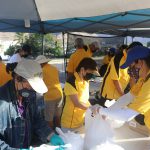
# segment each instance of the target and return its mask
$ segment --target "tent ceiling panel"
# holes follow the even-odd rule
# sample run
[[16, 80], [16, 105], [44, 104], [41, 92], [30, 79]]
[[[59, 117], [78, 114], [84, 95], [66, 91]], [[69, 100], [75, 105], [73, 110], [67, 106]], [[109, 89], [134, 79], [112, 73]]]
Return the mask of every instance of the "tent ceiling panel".
[[90, 1], [92, 0], [62, 0], [58, 1], [54, 0], [36, 0], [37, 7], [41, 17], [42, 21], [51, 20], [61, 19], [79, 17], [87, 17], [103, 15], [115, 13], [128, 11], [140, 9], [150, 8], [150, 1], [148, 0], [107, 0], [103, 1], [97, 0]]
[[[107, 34], [114, 33], [117, 35], [125, 35], [127, 34], [126, 30], [121, 30], [119, 29], [138, 28], [150, 28], [150, 0], [107, 0], [103, 1], [97, 0], [92, 1], [90, 0], [60, 0], [62, 1], [51, 0], [1, 0], [0, 11], [0, 32], [16, 32], [47, 33], [52, 32], [50, 33], [59, 32], [80, 32], [99, 33], [103, 33]], [[25, 27], [25, 19], [29, 20], [29, 27]], [[137, 34], [137, 32], [133, 32], [133, 34]], [[139, 34], [143, 32], [138, 32]]]
[[1, 3], [0, 6], [0, 19], [13, 19], [22, 20], [24, 19], [37, 20], [39, 19], [37, 14], [35, 4], [33, 0], [1, 0], [0, 3]]

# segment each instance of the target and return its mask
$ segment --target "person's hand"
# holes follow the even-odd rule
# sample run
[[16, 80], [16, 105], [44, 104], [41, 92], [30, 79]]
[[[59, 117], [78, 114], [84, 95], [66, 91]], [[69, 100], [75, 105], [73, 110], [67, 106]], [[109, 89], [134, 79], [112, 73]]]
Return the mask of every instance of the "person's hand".
[[64, 142], [60, 136], [56, 134], [53, 134], [50, 140], [50, 144], [53, 145], [64, 145]]
[[[91, 112], [92, 112], [91, 115], [93, 117], [98, 114], [102, 114], [100, 112], [101, 106], [97, 104], [96, 105], [90, 106]], [[101, 115], [102, 119], [104, 119], [105, 121], [106, 117], [105, 115]]]
[[97, 114], [99, 113], [100, 105], [96, 104], [97, 105], [90, 106], [91, 112], [92, 112], [91, 115], [93, 117]]

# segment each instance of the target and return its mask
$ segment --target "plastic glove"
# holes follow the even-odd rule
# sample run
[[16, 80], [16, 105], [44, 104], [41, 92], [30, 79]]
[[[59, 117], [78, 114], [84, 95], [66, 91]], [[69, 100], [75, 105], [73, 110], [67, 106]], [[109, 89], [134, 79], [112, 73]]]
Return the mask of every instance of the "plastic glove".
[[99, 110], [101, 106], [97, 104], [95, 105], [90, 106], [90, 109], [92, 113], [91, 114], [92, 118], [93, 117], [100, 112], [99, 111]]
[[54, 134], [54, 136], [53, 134], [50, 140], [50, 144], [55, 145], [64, 145], [64, 141], [62, 139], [59, 135]]

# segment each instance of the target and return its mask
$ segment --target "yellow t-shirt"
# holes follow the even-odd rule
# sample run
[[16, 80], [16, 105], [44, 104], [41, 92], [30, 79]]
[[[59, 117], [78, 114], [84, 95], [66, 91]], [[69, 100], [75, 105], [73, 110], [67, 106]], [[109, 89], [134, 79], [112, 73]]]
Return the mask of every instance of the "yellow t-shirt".
[[135, 96], [137, 96], [142, 87], [143, 83], [144, 83], [144, 79], [143, 78], [139, 78], [136, 84], [132, 86], [131, 90], [130, 88], [130, 93]]
[[150, 89], [149, 91], [150, 87], [150, 79], [148, 79], [148, 80], [144, 82], [142, 87], [137, 96], [135, 96], [134, 100], [132, 102], [129, 106], [129, 108], [130, 108], [137, 111], [138, 112], [142, 114], [145, 114], [148, 110], [149, 112], [150, 106]]
[[146, 112], [144, 116], [145, 116], [144, 121], [146, 126], [150, 129], [150, 108], [149, 111]]
[[66, 67], [67, 72], [72, 73], [74, 73], [75, 72], [78, 65], [83, 58], [87, 57], [91, 57], [92, 55], [91, 51], [90, 50], [89, 48], [86, 52], [85, 49], [77, 49], [71, 56], [68, 63], [67, 68]]
[[84, 122], [85, 110], [83, 110], [77, 107], [75, 107], [71, 99], [70, 100], [70, 95], [78, 95], [78, 97], [79, 101], [84, 103], [88, 105], [90, 105], [89, 100], [88, 102], [89, 96], [89, 83], [86, 81], [82, 81], [79, 76], [77, 72], [75, 72], [73, 76], [68, 79], [65, 84], [64, 91], [66, 97], [66, 101], [64, 107], [61, 119], [61, 126], [65, 128], [73, 128], [80, 127], [83, 123]]
[[109, 99], [117, 99], [121, 96], [120, 95], [115, 87], [114, 82], [113, 84], [113, 80], [118, 80], [121, 85], [122, 89], [124, 90], [126, 87], [129, 81], [129, 76], [127, 72], [127, 69], [129, 68], [123, 69], [121, 69], [120, 66], [125, 62], [126, 58], [126, 57], [123, 56], [120, 61], [119, 64], [117, 62], [115, 57], [112, 58], [107, 68], [107, 70], [103, 79], [103, 82], [101, 88], [101, 93], [102, 97]]
[[9, 75], [6, 71], [6, 67], [4, 63], [0, 62], [0, 86], [4, 85], [5, 83], [12, 79], [12, 77], [10, 73]]
[[105, 55], [102, 62], [104, 63], [102, 64], [109, 64], [110, 61], [112, 57], [111, 57], [107, 55]]
[[49, 64], [45, 64], [47, 65], [44, 65], [42, 69], [43, 73], [43, 79], [48, 89], [48, 93], [47, 91], [44, 95], [44, 100], [48, 101], [49, 100], [54, 100], [58, 99], [62, 97], [62, 91], [61, 86], [59, 80], [59, 73], [56, 67], [53, 66]]
[[[128, 107], [140, 113], [141, 115], [142, 113], [145, 117], [145, 120], [144, 120], [147, 127], [150, 128], [150, 115], [149, 117], [150, 113], [150, 77], [149, 78], [145, 80], [141, 88], [141, 89], [135, 97], [132, 102]], [[148, 76], [150, 76], [150, 74], [149, 72]]]

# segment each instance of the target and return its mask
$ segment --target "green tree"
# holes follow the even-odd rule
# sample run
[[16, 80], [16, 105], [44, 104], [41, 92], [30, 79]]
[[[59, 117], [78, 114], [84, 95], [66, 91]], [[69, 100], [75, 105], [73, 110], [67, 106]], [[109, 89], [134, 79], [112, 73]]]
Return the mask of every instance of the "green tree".
[[[16, 37], [15, 41], [16, 41], [18, 46], [18, 44], [22, 45], [24, 43], [29, 44], [31, 46], [32, 50], [32, 54], [35, 58], [38, 55], [43, 54], [42, 47], [42, 39], [43, 35], [39, 34], [26, 34], [26, 35], [23, 33], [16, 33]], [[62, 41], [57, 39], [55, 35], [51, 34], [48, 34], [44, 35], [44, 54], [49, 55], [47, 56], [52, 56], [59, 57], [63, 54]], [[4, 52], [8, 55], [12, 55], [14, 53], [16, 46], [15, 44], [14, 46], [10, 46], [6, 52]]]
[[17, 43], [17, 44], [21, 44], [22, 45], [25, 41], [26, 43], [27, 38], [28, 40], [29, 34], [23, 33], [16, 33], [14, 41], [18, 42]]
[[7, 55], [12, 56], [15, 52], [16, 50], [20, 48], [20, 46], [18, 45], [10, 45], [8, 49], [4, 52], [4, 55]]

